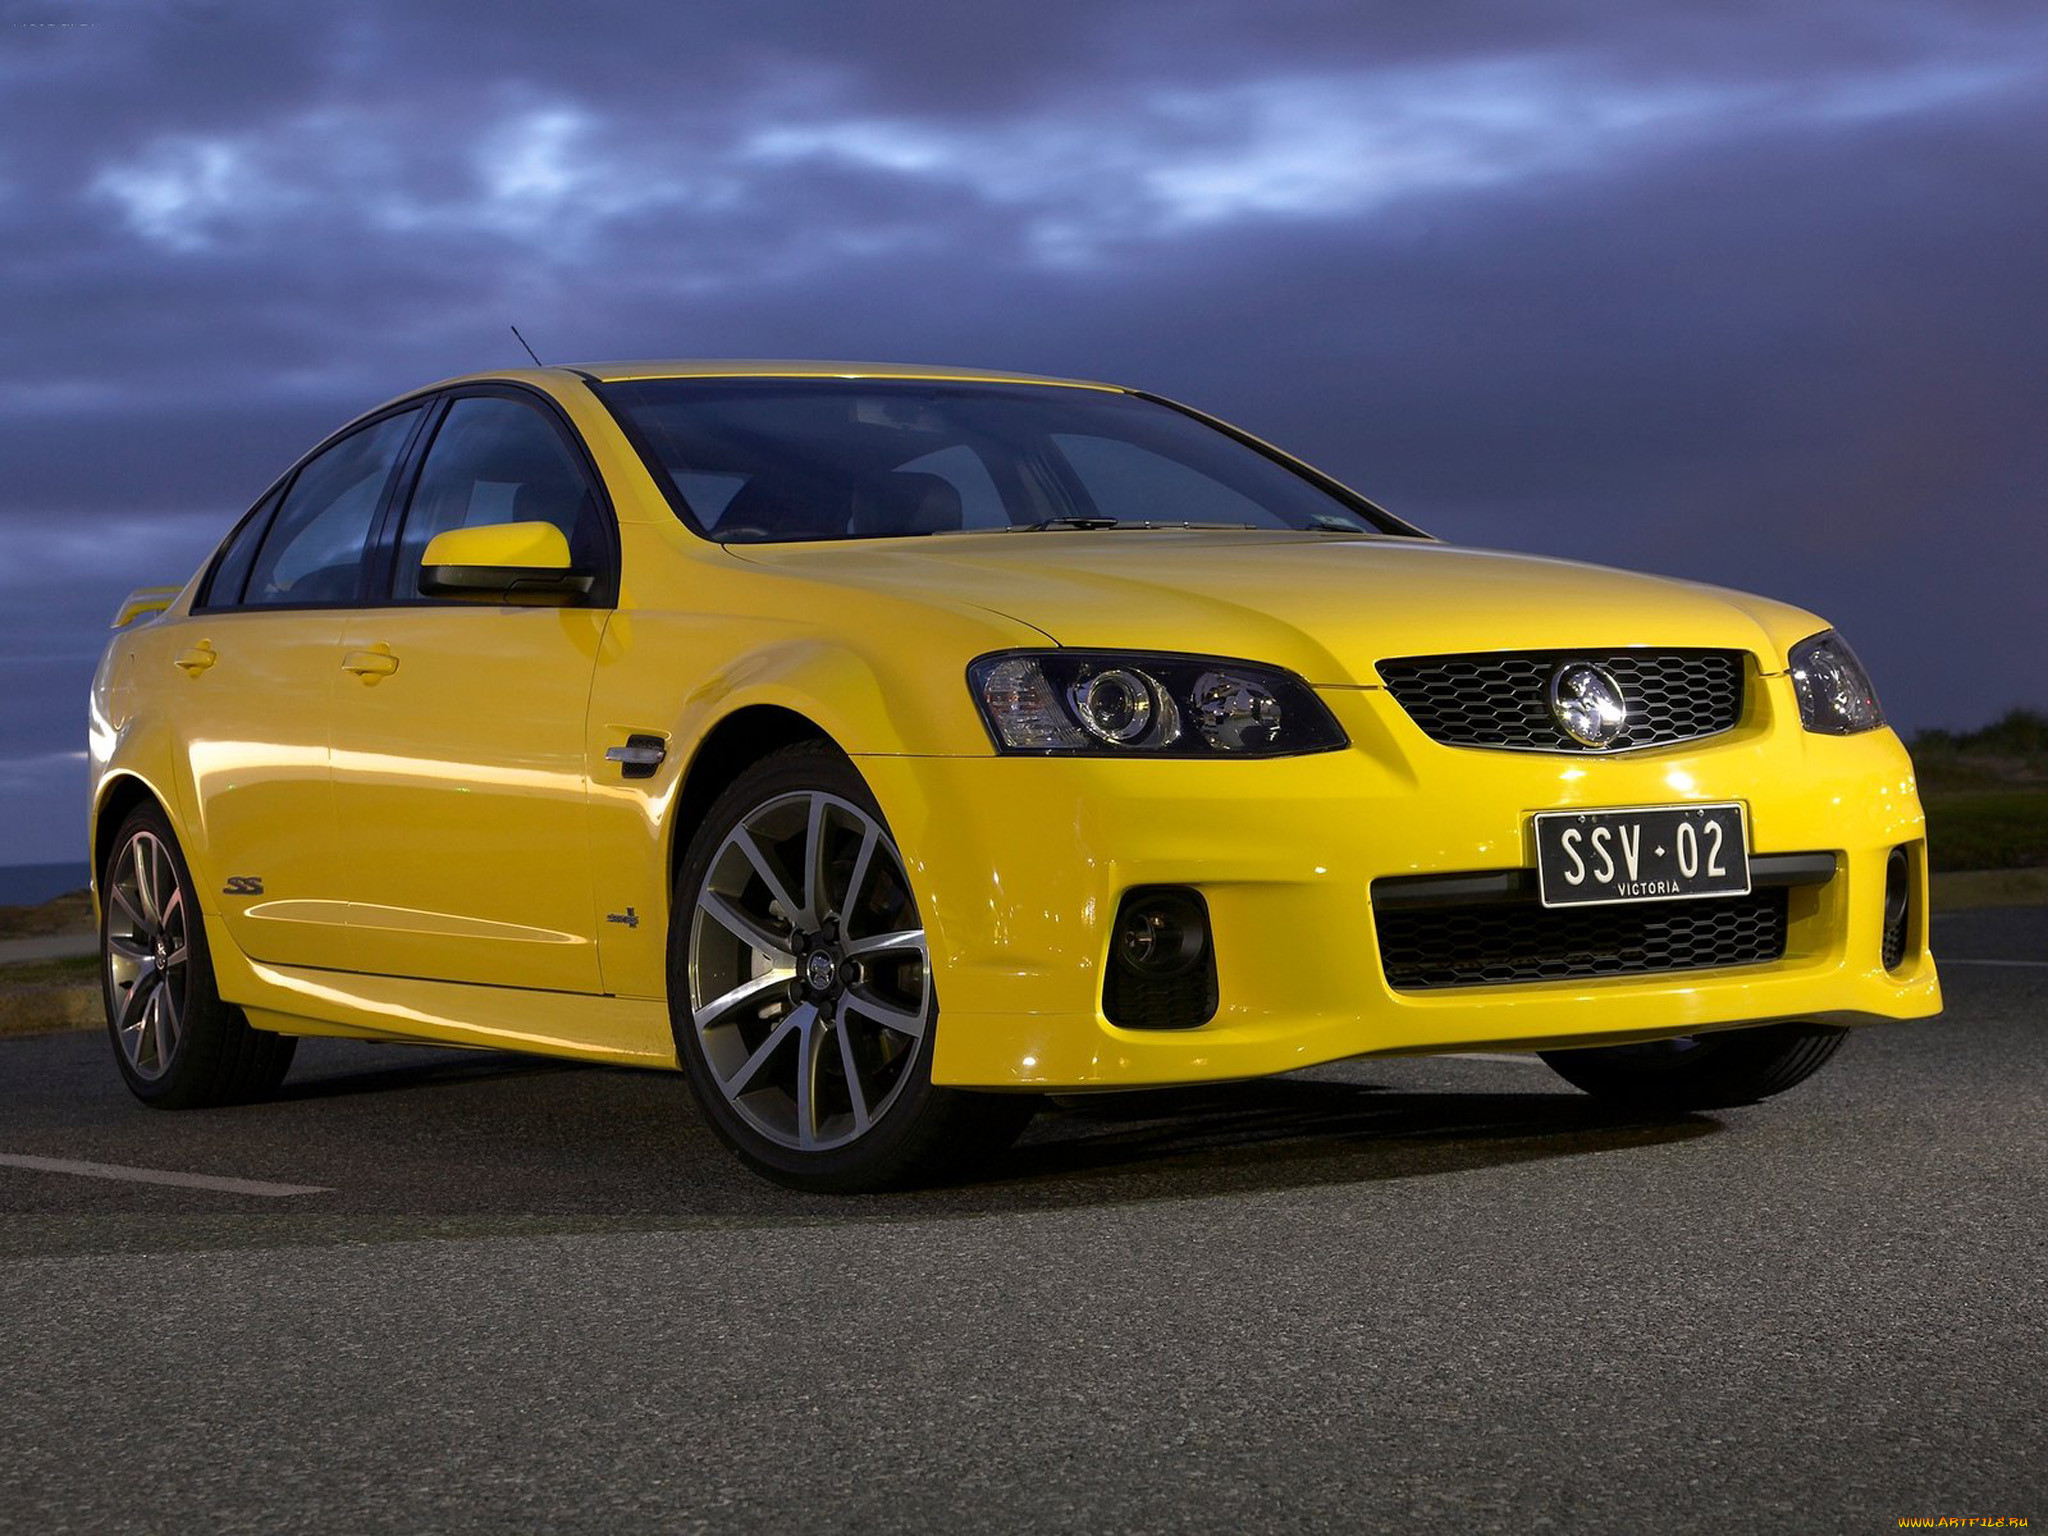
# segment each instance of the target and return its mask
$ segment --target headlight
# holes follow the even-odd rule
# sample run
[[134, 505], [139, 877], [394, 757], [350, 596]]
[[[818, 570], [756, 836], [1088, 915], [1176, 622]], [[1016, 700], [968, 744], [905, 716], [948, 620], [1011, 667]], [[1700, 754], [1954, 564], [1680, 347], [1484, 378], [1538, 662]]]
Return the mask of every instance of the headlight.
[[969, 667], [970, 687], [997, 749], [1005, 753], [1169, 756], [1181, 758], [1279, 756], [1340, 749], [1349, 743], [1334, 718], [1303, 679], [1276, 667], [1236, 660], [1130, 652], [1041, 650], [1000, 653], [980, 658]]
[[1799, 643], [1789, 653], [1790, 674], [1797, 694], [1803, 724], [1808, 731], [1836, 735], [1854, 734], [1879, 728], [1886, 723], [1869, 677], [1853, 652], [1838, 634], [1829, 630]]

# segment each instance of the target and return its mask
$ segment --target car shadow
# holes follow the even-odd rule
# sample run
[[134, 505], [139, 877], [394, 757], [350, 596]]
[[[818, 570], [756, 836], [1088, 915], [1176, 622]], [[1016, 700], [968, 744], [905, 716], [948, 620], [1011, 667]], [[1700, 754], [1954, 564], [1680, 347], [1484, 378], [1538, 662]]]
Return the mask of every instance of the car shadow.
[[1721, 1121], [1710, 1116], [1632, 1117], [1515, 1067], [1484, 1069], [1467, 1092], [1455, 1076], [1406, 1064], [1361, 1062], [1285, 1077], [1200, 1087], [1052, 1098], [1013, 1149], [936, 1187], [840, 1198], [787, 1190], [750, 1173], [713, 1134], [681, 1076], [486, 1052], [309, 1040], [282, 1093], [270, 1102], [168, 1115], [138, 1105], [104, 1061], [102, 1041], [55, 1036], [12, 1043], [19, 1082], [0, 1082], [0, 1116], [25, 1150], [54, 1149], [106, 1163], [274, 1180], [316, 1189], [287, 1203], [118, 1183], [66, 1185], [60, 1201], [39, 1185], [41, 1210], [92, 1210], [113, 1220], [0, 1226], [0, 1248], [76, 1251], [239, 1247], [938, 1221], [1389, 1184], [1568, 1158], [1619, 1158], [1716, 1133]]
[[420, 1058], [415, 1060], [365, 1066], [356, 1070], [304, 1078], [294, 1074], [270, 1097], [273, 1103], [414, 1092], [472, 1082], [494, 1082], [590, 1072], [588, 1063], [487, 1050], [403, 1046], [397, 1048]]
[[1528, 1093], [1401, 1091], [1381, 1085], [1277, 1079], [1054, 1105], [1018, 1145], [967, 1182], [894, 1197], [904, 1204], [985, 1211], [1264, 1192], [1431, 1177], [1563, 1157], [1611, 1154], [1693, 1139], [1719, 1130], [1718, 1121], [1696, 1115], [1650, 1118], [1618, 1112], [1571, 1091]]
[[[1710, 1135], [1720, 1123], [1698, 1114], [1655, 1118], [1620, 1113], [1571, 1090], [1463, 1092], [1401, 1088], [1354, 1067], [1343, 1081], [1297, 1076], [1185, 1088], [1050, 1099], [1015, 1147], [943, 1184], [878, 1195], [831, 1197], [786, 1190], [745, 1170], [714, 1135], [679, 1076], [484, 1053], [437, 1052], [420, 1061], [386, 1060], [289, 1082], [275, 1113], [305, 1118], [304, 1132], [371, 1155], [349, 1157], [353, 1170], [376, 1166], [393, 1181], [386, 1190], [339, 1182], [329, 1208], [390, 1210], [402, 1187], [405, 1209], [420, 1217], [507, 1214], [574, 1227], [662, 1228], [726, 1222], [926, 1220], [1425, 1178], [1556, 1158], [1615, 1155]], [[393, 1157], [374, 1155], [388, 1141]]]

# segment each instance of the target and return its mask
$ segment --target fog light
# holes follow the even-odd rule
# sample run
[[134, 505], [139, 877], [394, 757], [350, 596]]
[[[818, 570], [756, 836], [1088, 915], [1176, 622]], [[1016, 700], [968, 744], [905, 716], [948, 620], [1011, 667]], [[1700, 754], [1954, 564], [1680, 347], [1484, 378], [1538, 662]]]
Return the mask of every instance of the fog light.
[[1198, 899], [1183, 890], [1168, 889], [1147, 893], [1134, 893], [1126, 902], [1119, 918], [1114, 949], [1120, 963], [1147, 979], [1163, 979], [1186, 973], [1200, 961], [1207, 937], [1206, 912]]
[[1217, 969], [1206, 903], [1193, 888], [1174, 886], [1136, 887], [1123, 896], [1110, 934], [1109, 960], [1103, 980], [1104, 1016], [1121, 1027], [1139, 1029], [1183, 1029], [1200, 1027], [1214, 1017], [1218, 1003]]

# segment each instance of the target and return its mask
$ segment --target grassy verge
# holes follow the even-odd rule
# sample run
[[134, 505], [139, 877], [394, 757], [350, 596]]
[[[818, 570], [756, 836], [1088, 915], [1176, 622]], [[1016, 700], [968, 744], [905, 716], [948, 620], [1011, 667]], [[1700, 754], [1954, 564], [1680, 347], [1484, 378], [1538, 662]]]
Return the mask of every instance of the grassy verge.
[[1931, 899], [1934, 912], [1943, 912], [2019, 906], [2048, 906], [2048, 868], [2002, 870], [1935, 872], [1932, 877]]
[[0, 906], [0, 939], [18, 939], [94, 931], [95, 919], [89, 891], [79, 890], [34, 906]]
[[0, 965], [0, 1036], [101, 1027], [104, 1020], [96, 957], [86, 956]]
[[1930, 857], [1935, 871], [1979, 871], [2048, 869], [2048, 787], [1984, 789], [1924, 789], [1922, 798], [1927, 812]]
[[13, 963], [0, 965], [0, 987], [30, 987], [76, 985], [96, 985], [98, 978], [98, 958], [92, 955]]

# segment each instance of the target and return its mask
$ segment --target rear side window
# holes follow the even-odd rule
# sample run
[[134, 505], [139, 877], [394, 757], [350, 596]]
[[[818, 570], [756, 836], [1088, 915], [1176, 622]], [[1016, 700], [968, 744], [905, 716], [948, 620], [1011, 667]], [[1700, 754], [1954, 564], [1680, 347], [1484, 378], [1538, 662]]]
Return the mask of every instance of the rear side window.
[[196, 607], [202, 609], [232, 607], [239, 603], [261, 540], [280, 497], [274, 494], [267, 498], [243, 520], [224, 543]]
[[361, 600], [365, 548], [394, 468], [420, 412], [417, 408], [382, 419], [335, 443], [300, 469], [265, 537], [247, 581], [243, 602], [250, 605], [344, 604]]
[[419, 585], [423, 557], [434, 536], [453, 530], [517, 522], [545, 522], [562, 530], [576, 568], [601, 572], [611, 564], [600, 513], [582, 469], [550, 421], [533, 407], [501, 397], [467, 397], [454, 400], [436, 431], [418, 479], [402, 531], [393, 595], [401, 600], [423, 598]]

